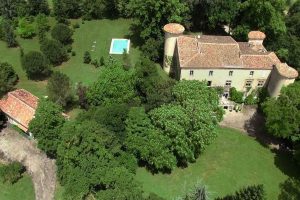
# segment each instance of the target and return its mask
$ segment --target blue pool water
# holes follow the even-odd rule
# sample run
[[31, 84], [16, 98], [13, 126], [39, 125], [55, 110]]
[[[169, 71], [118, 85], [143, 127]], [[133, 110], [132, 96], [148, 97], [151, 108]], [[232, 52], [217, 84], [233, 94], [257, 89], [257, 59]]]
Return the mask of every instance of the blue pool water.
[[113, 39], [112, 41], [110, 53], [113, 54], [123, 54], [125, 48], [126, 52], [128, 52], [129, 49], [128, 48], [129, 40], [125, 39]]

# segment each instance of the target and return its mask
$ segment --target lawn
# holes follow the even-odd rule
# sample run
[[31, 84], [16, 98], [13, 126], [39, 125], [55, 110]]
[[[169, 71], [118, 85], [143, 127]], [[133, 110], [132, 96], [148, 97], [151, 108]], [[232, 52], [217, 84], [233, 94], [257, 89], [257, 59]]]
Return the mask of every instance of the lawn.
[[[106, 20], [101, 20], [85, 21], [83, 25], [81, 20], [71, 20], [72, 24], [76, 23], [76, 22], [80, 24], [80, 28], [75, 30], [73, 37], [74, 41], [72, 50], [76, 52], [76, 56], [71, 56], [69, 60], [62, 65], [54, 69], [62, 72], [68, 75], [74, 84], [81, 82], [87, 85], [96, 80], [102, 68], [97, 69], [91, 65], [83, 64], [83, 56], [85, 51], [90, 51], [92, 58], [99, 60], [102, 55], [106, 60], [109, 56], [109, 50], [112, 37], [113, 38], [128, 38], [130, 26], [133, 20], [125, 19], [109, 20], [105, 19]], [[26, 75], [21, 66], [20, 57], [20, 48], [7, 48], [5, 42], [0, 41], [1, 62], [7, 62], [12, 64], [20, 79], [17, 88], [23, 88], [31, 92], [39, 97], [47, 95], [46, 89], [47, 81], [32, 81], [27, 79]], [[24, 39], [18, 38], [18, 42], [23, 49], [25, 53], [32, 50], [39, 50], [40, 46], [36, 37], [32, 39]], [[131, 46], [129, 54], [133, 65], [138, 60], [140, 53], [138, 49]], [[120, 60], [122, 59], [122, 55], [112, 56]], [[53, 18], [50, 18], [50, 23], [52, 26], [55, 22]], [[93, 52], [91, 51], [94, 44], [96, 46]]]
[[208, 147], [207, 149], [195, 163], [184, 169], [176, 169], [170, 174], [162, 174], [152, 175], [143, 168], [139, 168], [136, 176], [137, 180], [141, 182], [144, 190], [148, 193], [152, 192], [167, 199], [173, 199], [183, 194], [200, 181], [207, 186], [212, 198], [225, 195], [233, 192], [244, 186], [255, 184], [264, 184], [268, 199], [272, 200], [277, 198], [279, 192], [279, 184], [288, 178], [287, 174], [299, 177], [299, 174], [293, 166], [295, 166], [288, 155], [274, 153], [267, 148], [264, 147], [254, 139], [239, 132], [231, 129], [226, 129], [220, 128], [218, 137], [214, 144]]
[[[16, 183], [12, 185], [5, 183], [2, 182], [2, 178], [0, 176], [0, 200], [31, 200], [35, 199], [33, 184], [31, 180], [31, 177], [25, 173], [25, 175]], [[1, 168], [1, 163], [0, 166]]]

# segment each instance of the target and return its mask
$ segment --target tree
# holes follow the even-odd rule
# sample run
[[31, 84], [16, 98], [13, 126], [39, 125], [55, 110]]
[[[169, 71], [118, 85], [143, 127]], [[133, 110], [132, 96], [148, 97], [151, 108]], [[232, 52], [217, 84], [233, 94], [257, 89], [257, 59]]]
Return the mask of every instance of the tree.
[[104, 105], [128, 103], [135, 104], [138, 102], [135, 91], [135, 86], [136, 78], [134, 70], [132, 69], [128, 71], [124, 70], [121, 64], [117, 62], [111, 60], [103, 69], [98, 79], [95, 83], [90, 86], [87, 92], [87, 97], [89, 104], [95, 106], [100, 105]]
[[129, 70], [131, 66], [131, 63], [129, 55], [125, 49], [124, 49], [122, 57], [123, 65], [123, 66], [125, 70]]
[[115, 142], [117, 141], [111, 132], [102, 127], [94, 121], [77, 121], [75, 122], [70, 122], [65, 125], [62, 132], [62, 141], [59, 146], [57, 163], [58, 167], [58, 176], [62, 185], [65, 187], [65, 192], [64, 196], [68, 199], [76, 199], [88, 196], [99, 199], [130, 199], [137, 200], [142, 199], [142, 191], [134, 179], [134, 175], [127, 170], [124, 166], [121, 166], [115, 156], [120, 150]]
[[238, 0], [231, 0], [224, 2], [226, 1], [218, 0], [214, 0], [212, 1], [204, 1], [205, 7], [207, 7], [207, 14], [208, 22], [209, 22], [208, 26], [212, 29], [216, 28], [217, 26], [228, 25], [230, 29], [231, 27], [233, 22], [239, 11], [240, 7], [240, 1]]
[[53, 28], [51, 32], [51, 34], [52, 38], [59, 41], [63, 44], [66, 45], [71, 43], [72, 42], [72, 38], [73, 32], [67, 25], [63, 24], [56, 24]]
[[88, 108], [88, 104], [86, 95], [87, 89], [87, 87], [85, 86], [80, 82], [77, 87], [77, 91], [76, 93], [78, 97], [78, 102], [81, 108], [86, 109]]
[[124, 104], [110, 104], [112, 105], [107, 105], [99, 107], [91, 107], [87, 112], [80, 114], [77, 120], [81, 121], [82, 120], [93, 120], [100, 124], [107, 129], [113, 132], [122, 139], [124, 139], [123, 134], [123, 133], [125, 129], [125, 120], [126, 120], [129, 109], [128, 105]]
[[18, 46], [18, 42], [16, 41], [16, 37], [14, 33], [14, 28], [13, 30], [12, 22], [9, 20], [4, 20], [3, 25], [3, 31], [5, 34], [5, 40], [7, 44], [8, 47], [10, 48]]
[[53, 8], [54, 14], [58, 20], [59, 21], [61, 21], [61, 19], [70, 18], [76, 18], [80, 17], [82, 13], [81, 0], [53, 0]]
[[45, 38], [46, 32], [49, 31], [50, 28], [48, 19], [46, 15], [42, 14], [38, 14], [36, 17], [36, 24], [35, 31], [39, 38], [40, 42], [44, 40]]
[[137, 63], [135, 67], [137, 75], [136, 89], [138, 93], [141, 98], [143, 104], [145, 104], [146, 110], [150, 110], [154, 108], [159, 107], [160, 105], [169, 103], [173, 100], [172, 93], [172, 89], [175, 83], [175, 81], [171, 79], [166, 78], [166, 79], [162, 78], [158, 72], [157, 67], [155, 63], [146, 58], [142, 58], [140, 62]]
[[64, 107], [65, 106], [73, 100], [73, 91], [71, 82], [69, 77], [66, 75], [60, 72], [57, 71], [53, 73], [48, 81], [47, 88], [47, 90], [49, 95], [49, 99], [54, 102], [55, 102]]
[[38, 107], [35, 114], [35, 118], [30, 122], [29, 126], [29, 130], [34, 136], [38, 142], [38, 147], [45, 152], [48, 156], [56, 158], [58, 145], [61, 141], [60, 131], [62, 127], [65, 122], [65, 119], [62, 114], [62, 108], [58, 105], [46, 99], [41, 99], [39, 102]]
[[300, 136], [299, 132], [300, 128], [300, 114], [299, 110], [300, 106], [300, 82], [296, 82], [282, 89], [280, 96], [276, 99], [272, 98], [266, 101], [263, 105], [263, 110], [266, 116], [266, 125], [268, 132], [278, 137], [285, 138], [290, 140], [296, 142], [300, 140]]
[[15, 17], [23, 17], [28, 13], [28, 9], [27, 4], [25, 0], [1, 0], [0, 3], [0, 12], [1, 16], [2, 16], [6, 19], [11, 20]]
[[300, 181], [295, 179], [296, 178], [288, 178], [284, 183], [280, 184], [281, 193], [280, 194], [278, 198], [278, 200], [295, 200], [300, 199]]
[[91, 61], [91, 55], [89, 51], [85, 51], [83, 60], [85, 61], [82, 61], [86, 64], [89, 64]]
[[209, 199], [207, 189], [205, 186], [200, 183], [197, 183], [194, 188], [187, 193], [184, 197], [179, 198], [179, 200], [207, 200]]
[[20, 17], [18, 24], [18, 26], [17, 31], [19, 36], [20, 34], [20, 37], [25, 38], [30, 38], [34, 37], [35, 33], [34, 25], [29, 21], [30, 20], [25, 17], [21, 18]]
[[5, 115], [1, 110], [0, 112], [0, 130], [1, 132], [2, 128], [4, 128], [6, 124], [7, 120], [6, 116]]
[[25, 54], [22, 58], [22, 66], [23, 68], [26, 72], [28, 78], [31, 79], [42, 79], [50, 74], [51, 70], [49, 64], [49, 62], [45, 56], [45, 55], [40, 52], [34, 51], [30, 51], [29, 53]]
[[235, 193], [234, 195], [229, 195], [222, 198], [218, 198], [215, 200], [264, 200], [265, 198], [265, 193], [263, 185], [252, 185], [254, 186], [250, 186], [243, 188]]
[[234, 28], [237, 27], [244, 26], [244, 27], [248, 26], [250, 30], [260, 30], [265, 32], [268, 36], [267, 40], [271, 41], [277, 36], [286, 33], [286, 28], [284, 20], [285, 0], [263, 0], [265, 1], [257, 0], [246, 0], [241, 3], [239, 14], [237, 15], [235, 24]]
[[22, 174], [25, 170], [24, 166], [17, 162], [13, 162], [8, 165], [4, 166], [0, 168], [0, 176], [3, 177], [3, 181], [4, 183], [9, 182], [7, 183], [13, 184], [17, 182], [21, 177], [22, 179]]
[[16, 73], [11, 65], [7, 63], [0, 63], [0, 97], [4, 95], [5, 94], [15, 86], [18, 80], [18, 77]]
[[160, 131], [154, 127], [151, 123], [151, 121], [145, 112], [144, 108], [140, 107], [133, 107], [130, 111], [127, 118], [126, 123], [126, 134], [125, 145], [128, 151], [134, 154], [137, 158], [139, 160], [147, 163], [149, 169], [153, 171], [157, 171], [158, 170], [163, 171], [167, 171], [171, 170], [176, 167], [176, 158], [170, 149], [171, 145], [171, 140], [167, 137]]
[[41, 50], [49, 60], [51, 64], [55, 65], [59, 65], [63, 62], [67, 60], [67, 53], [64, 47], [59, 41], [46, 39], [42, 41], [40, 49], [42, 49]]
[[43, 14], [48, 15], [50, 14], [50, 11], [48, 3], [46, 0], [29, 0], [27, 1], [28, 5], [30, 14], [33, 15]]

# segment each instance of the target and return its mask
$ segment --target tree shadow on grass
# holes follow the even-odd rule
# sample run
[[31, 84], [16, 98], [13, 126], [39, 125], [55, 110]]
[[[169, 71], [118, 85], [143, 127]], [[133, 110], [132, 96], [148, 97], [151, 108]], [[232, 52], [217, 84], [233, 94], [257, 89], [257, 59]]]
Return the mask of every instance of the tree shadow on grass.
[[265, 120], [262, 114], [257, 111], [256, 111], [252, 117], [244, 123], [244, 128], [247, 132], [249, 136], [255, 137], [256, 140], [263, 146], [269, 148], [270, 146], [279, 147], [280, 147], [283, 142], [283, 141], [277, 138], [276, 138], [270, 134], [267, 133], [267, 130], [265, 126]]
[[277, 168], [281, 170], [284, 174], [290, 177], [300, 180], [300, 169], [293, 157], [293, 155], [291, 151], [278, 150], [274, 149], [271, 151], [276, 154], [274, 161], [275, 164]]
[[141, 33], [140, 27], [136, 26], [138, 25], [132, 24], [130, 27], [130, 33], [126, 35], [125, 36], [125, 37], [130, 39], [131, 43], [134, 48], [140, 47], [144, 44], [144, 40], [140, 37], [140, 33]]

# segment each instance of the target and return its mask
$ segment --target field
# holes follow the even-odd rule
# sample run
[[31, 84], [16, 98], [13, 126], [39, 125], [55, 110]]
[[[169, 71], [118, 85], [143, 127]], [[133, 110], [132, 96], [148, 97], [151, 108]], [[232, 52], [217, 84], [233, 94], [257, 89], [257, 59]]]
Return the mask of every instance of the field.
[[[99, 60], [102, 55], [106, 60], [109, 55], [109, 50], [112, 37], [113, 38], [127, 38], [130, 32], [129, 29], [132, 21], [127, 19], [119, 19], [117, 20], [103, 20], [85, 21], [83, 25], [81, 20], [72, 20], [72, 24], [76, 23], [80, 23], [80, 28], [75, 30], [73, 37], [74, 41], [72, 50], [76, 52], [76, 56], [71, 56], [69, 60], [62, 65], [54, 68], [54, 69], [62, 72], [68, 75], [72, 81], [74, 85], [79, 82], [81, 82], [87, 85], [96, 80], [102, 68], [97, 69], [91, 65], [83, 64], [83, 56], [85, 51], [90, 51], [92, 58]], [[20, 48], [15, 48], [7, 49], [5, 42], [0, 41], [1, 62], [7, 62], [12, 64], [20, 79], [17, 88], [23, 88], [40, 97], [47, 95], [46, 88], [47, 81], [32, 81], [27, 79], [26, 75], [21, 66], [20, 59]], [[29, 51], [35, 50], [39, 51], [40, 46], [36, 37], [32, 39], [24, 39], [18, 38], [18, 40], [25, 53]], [[133, 65], [138, 59], [140, 54], [139, 50], [131, 45], [130, 52], [130, 58]], [[117, 59], [122, 59], [122, 55], [113, 56]], [[50, 18], [50, 24], [54, 25], [54, 19]], [[94, 51], [92, 51], [92, 46], [95, 45]]]
[[[12, 185], [5, 183], [2, 182], [2, 178], [0, 176], [0, 200], [32, 200], [35, 198], [34, 193], [33, 185], [31, 179], [29, 175], [25, 174], [18, 182]], [[0, 166], [1, 168], [1, 164]]]
[[264, 147], [254, 139], [239, 132], [231, 129], [227, 129], [219, 128], [219, 136], [215, 142], [210, 146], [207, 149], [195, 163], [184, 169], [176, 169], [170, 174], [162, 174], [152, 175], [143, 168], [139, 168], [136, 176], [137, 180], [141, 182], [145, 191], [149, 193], [152, 192], [167, 199], [173, 199], [181, 195], [194, 186], [197, 182], [201, 182], [207, 186], [212, 198], [229, 194], [242, 187], [254, 184], [264, 184], [268, 199], [272, 200], [276, 199], [280, 191], [279, 184], [284, 181], [290, 176], [295, 176], [299, 177], [299, 173], [296, 173], [295, 165], [288, 155], [281, 154], [277, 154]]

